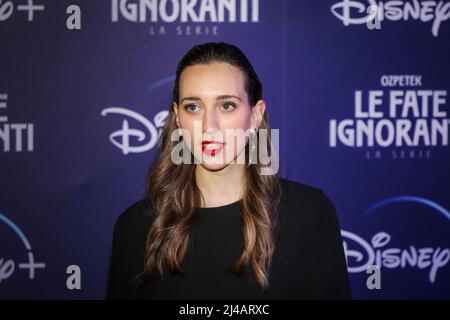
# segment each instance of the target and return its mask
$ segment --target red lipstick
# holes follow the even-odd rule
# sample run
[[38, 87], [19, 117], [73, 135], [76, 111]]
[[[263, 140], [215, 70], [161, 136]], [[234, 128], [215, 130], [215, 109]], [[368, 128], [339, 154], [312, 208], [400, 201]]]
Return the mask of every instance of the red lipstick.
[[204, 140], [202, 142], [202, 152], [211, 156], [215, 156], [216, 155], [223, 150], [224, 143], [216, 141]]

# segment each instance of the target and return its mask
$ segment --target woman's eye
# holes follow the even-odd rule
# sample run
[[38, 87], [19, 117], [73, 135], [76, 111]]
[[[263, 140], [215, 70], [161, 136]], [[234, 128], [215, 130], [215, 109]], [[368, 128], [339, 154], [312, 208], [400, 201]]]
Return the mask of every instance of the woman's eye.
[[236, 108], [235, 104], [230, 102], [223, 104], [223, 106], [222, 106], [225, 111], [231, 111]]
[[189, 105], [185, 105], [184, 108], [186, 110], [190, 112], [194, 112], [197, 110], [194, 108], [197, 108], [197, 106], [192, 104], [187, 104]]

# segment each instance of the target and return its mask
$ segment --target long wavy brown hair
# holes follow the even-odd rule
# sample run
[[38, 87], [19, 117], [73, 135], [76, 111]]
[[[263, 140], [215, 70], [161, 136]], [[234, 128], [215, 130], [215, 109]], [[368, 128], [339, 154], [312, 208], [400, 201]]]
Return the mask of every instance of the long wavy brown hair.
[[[195, 173], [196, 165], [191, 154], [191, 163], [175, 164], [171, 159], [171, 151], [180, 142], [171, 140], [172, 131], [177, 130], [176, 115], [172, 106], [158, 142], [160, 152], [149, 173], [146, 184], [147, 194], [155, 211], [155, 218], [148, 232], [144, 271], [138, 278], [140, 285], [145, 284], [157, 270], [163, 279], [166, 266], [171, 273], [182, 273], [182, 261], [187, 252], [191, 230], [199, 213], [197, 209], [201, 204], [202, 195], [196, 182]], [[245, 168], [241, 216], [244, 247], [242, 254], [237, 261], [230, 261], [229, 271], [239, 277], [243, 276], [248, 266], [252, 269], [257, 286], [262, 290], [268, 288], [270, 268], [276, 244], [277, 222], [277, 209], [280, 199], [280, 187], [277, 175], [261, 175], [260, 170], [264, 165], [257, 163], [247, 163]], [[249, 105], [253, 107], [263, 96], [263, 89], [260, 80], [249, 61], [240, 49], [235, 46], [221, 42], [209, 42], [192, 47], [184, 56], [178, 64], [173, 91], [173, 102], [179, 103], [179, 81], [182, 71], [189, 66], [219, 62], [224, 62], [239, 68], [245, 77], [245, 87], [249, 100]], [[270, 122], [265, 111], [259, 129], [267, 129], [267, 151], [271, 154]], [[248, 141], [245, 148], [246, 155], [250, 154]]]

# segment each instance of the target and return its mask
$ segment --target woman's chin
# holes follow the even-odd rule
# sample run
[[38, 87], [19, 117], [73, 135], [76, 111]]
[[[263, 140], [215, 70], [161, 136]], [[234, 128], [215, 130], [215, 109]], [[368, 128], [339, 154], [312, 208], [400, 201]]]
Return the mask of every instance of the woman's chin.
[[219, 171], [225, 168], [229, 164], [223, 163], [210, 163], [204, 162], [200, 164], [203, 168], [209, 171]]

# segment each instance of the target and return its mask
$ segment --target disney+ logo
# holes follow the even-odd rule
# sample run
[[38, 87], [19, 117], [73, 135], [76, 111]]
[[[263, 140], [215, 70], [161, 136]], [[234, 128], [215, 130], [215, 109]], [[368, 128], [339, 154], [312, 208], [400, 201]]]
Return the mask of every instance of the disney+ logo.
[[16, 266], [21, 270], [26, 270], [28, 273], [28, 278], [32, 280], [35, 278], [35, 273], [37, 269], [44, 269], [46, 266], [46, 264], [42, 262], [36, 262], [34, 253], [31, 245], [29, 241], [25, 235], [19, 227], [12, 221], [4, 215], [0, 213], [0, 221], [7, 225], [10, 229], [11, 228], [22, 243], [26, 251], [26, 257], [24, 262], [17, 263], [14, 259], [6, 259], [0, 256], [0, 284], [6, 280], [12, 277], [16, 270]]

